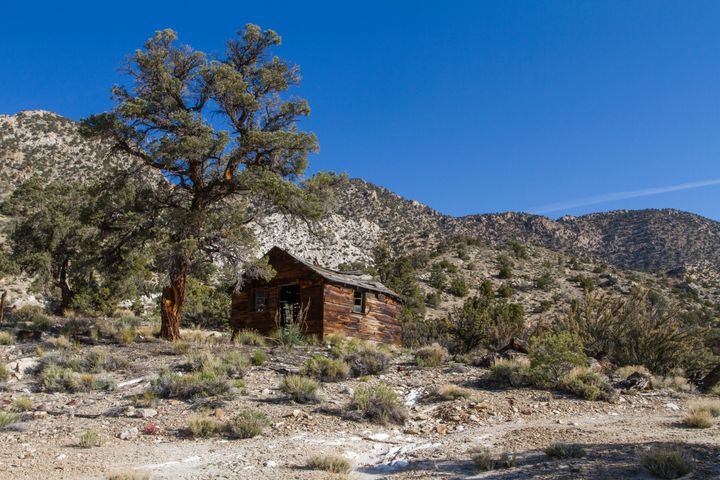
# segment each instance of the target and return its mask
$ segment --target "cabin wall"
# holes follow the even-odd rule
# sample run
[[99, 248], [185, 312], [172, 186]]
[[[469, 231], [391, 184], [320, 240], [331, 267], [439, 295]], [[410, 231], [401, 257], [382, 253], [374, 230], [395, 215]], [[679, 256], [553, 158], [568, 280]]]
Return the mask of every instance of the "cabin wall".
[[354, 298], [354, 288], [339, 285], [325, 284], [324, 289], [324, 335], [336, 334], [361, 338], [378, 342], [400, 345], [402, 340], [402, 331], [400, 309], [400, 305], [394, 298], [371, 291], [366, 292], [364, 313], [353, 312]]
[[[277, 317], [279, 305], [280, 288], [285, 285], [300, 285], [300, 300], [304, 310], [307, 306], [307, 315], [303, 328], [306, 333], [311, 334], [322, 335], [323, 327], [323, 279], [303, 265], [284, 255], [275, 255], [270, 258], [270, 263], [276, 271], [274, 278], [269, 282], [256, 282], [248, 285], [241, 291], [232, 295], [232, 307], [230, 323], [233, 329], [254, 329], [264, 334], [269, 333], [277, 328]], [[259, 289], [265, 289], [268, 296], [266, 309], [262, 312], [256, 312], [254, 308], [255, 291]]]

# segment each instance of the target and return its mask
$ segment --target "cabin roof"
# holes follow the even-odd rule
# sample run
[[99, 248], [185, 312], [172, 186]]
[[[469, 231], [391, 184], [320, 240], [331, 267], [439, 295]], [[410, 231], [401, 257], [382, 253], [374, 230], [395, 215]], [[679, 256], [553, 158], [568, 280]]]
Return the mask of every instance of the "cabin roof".
[[317, 265], [307, 260], [292, 254], [281, 248], [276, 246], [269, 250], [268, 255], [275, 250], [284, 253], [313, 271], [330, 282], [337, 283], [361, 288], [384, 294], [399, 299], [403, 299], [400, 295], [391, 290], [378, 281], [374, 280], [372, 276], [358, 272], [341, 272]]

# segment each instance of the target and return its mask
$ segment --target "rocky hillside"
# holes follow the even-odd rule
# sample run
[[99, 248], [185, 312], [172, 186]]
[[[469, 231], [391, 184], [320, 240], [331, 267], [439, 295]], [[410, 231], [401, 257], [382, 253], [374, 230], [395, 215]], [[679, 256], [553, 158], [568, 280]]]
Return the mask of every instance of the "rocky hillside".
[[[372, 249], [382, 241], [404, 252], [429, 249], [453, 236], [478, 238], [491, 245], [501, 246], [510, 241], [516, 241], [629, 269], [668, 272], [680, 277], [689, 277], [699, 281], [714, 278], [720, 273], [720, 223], [690, 213], [672, 210], [619, 211], [553, 220], [545, 217], [521, 213], [486, 214], [457, 217], [445, 215], [417, 202], [404, 199], [389, 190], [358, 179], [354, 179], [336, 193], [336, 205], [319, 227], [311, 227], [277, 215], [265, 219], [255, 226], [259, 253], [274, 245], [280, 245], [297, 254], [330, 266], [351, 262], [372, 262]], [[33, 175], [76, 178], [106, 167], [105, 148], [99, 143], [86, 140], [79, 135], [76, 123], [50, 112], [26, 111], [10, 116], [0, 116], [0, 185], [5, 195], [15, 185]]]

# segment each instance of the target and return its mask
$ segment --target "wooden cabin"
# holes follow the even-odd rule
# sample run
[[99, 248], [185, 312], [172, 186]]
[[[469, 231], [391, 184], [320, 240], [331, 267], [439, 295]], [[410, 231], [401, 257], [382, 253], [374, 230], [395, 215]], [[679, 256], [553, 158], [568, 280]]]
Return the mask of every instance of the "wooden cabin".
[[369, 276], [354, 272], [341, 272], [322, 267], [293, 255], [275, 246], [266, 255], [276, 274], [270, 281], [250, 281], [232, 295], [231, 326], [235, 332], [241, 329], [253, 329], [265, 334], [284, 326], [291, 322], [298, 322], [306, 333], [322, 337], [329, 334], [337, 334], [397, 345], [401, 345], [401, 297]]

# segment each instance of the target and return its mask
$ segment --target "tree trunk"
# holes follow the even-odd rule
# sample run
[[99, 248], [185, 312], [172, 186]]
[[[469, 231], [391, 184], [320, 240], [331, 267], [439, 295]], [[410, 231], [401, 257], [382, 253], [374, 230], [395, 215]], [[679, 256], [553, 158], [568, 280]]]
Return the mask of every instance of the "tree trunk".
[[2, 324], [4, 320], [4, 312], [7, 294], [7, 291], [3, 291], [2, 296], [0, 296], [0, 324]]
[[185, 296], [186, 273], [187, 269], [185, 265], [181, 265], [171, 275], [170, 284], [163, 288], [161, 310], [161, 324], [160, 337], [170, 341], [175, 341], [180, 339], [180, 321], [182, 316]]
[[710, 391], [713, 387], [720, 384], [720, 365], [717, 365], [714, 369], [703, 378], [700, 383], [701, 390], [706, 393]]
[[67, 268], [69, 263], [69, 259], [65, 259], [60, 269], [58, 283], [58, 285], [61, 291], [61, 302], [59, 310], [60, 315], [64, 316], [66, 313], [66, 311], [70, 309], [73, 297], [73, 293], [71, 290], [67, 280]]

